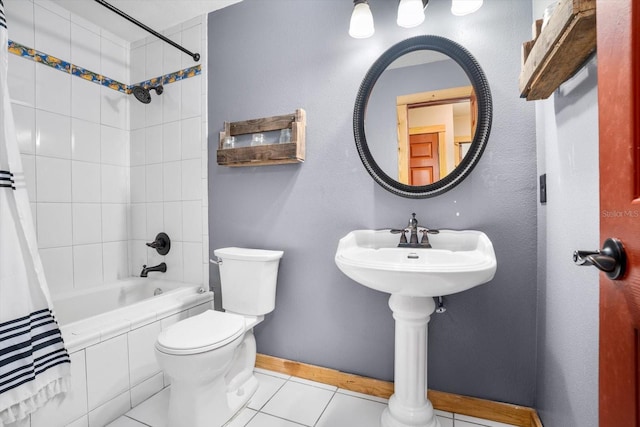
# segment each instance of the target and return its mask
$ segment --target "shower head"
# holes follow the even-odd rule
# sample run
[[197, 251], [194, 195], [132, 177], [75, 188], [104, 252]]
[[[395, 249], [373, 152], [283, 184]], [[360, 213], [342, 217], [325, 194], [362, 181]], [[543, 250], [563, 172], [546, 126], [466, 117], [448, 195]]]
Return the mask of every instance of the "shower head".
[[158, 85], [158, 86], [146, 88], [142, 86], [136, 86], [132, 88], [132, 92], [135, 97], [142, 103], [147, 104], [151, 102], [150, 90], [155, 90], [157, 95], [163, 94], [163, 85]]

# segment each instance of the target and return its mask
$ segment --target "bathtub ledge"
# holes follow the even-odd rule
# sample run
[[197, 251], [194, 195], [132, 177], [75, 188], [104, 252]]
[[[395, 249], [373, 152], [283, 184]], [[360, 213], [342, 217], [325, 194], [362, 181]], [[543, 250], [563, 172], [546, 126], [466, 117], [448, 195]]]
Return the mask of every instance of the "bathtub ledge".
[[99, 330], [91, 331], [83, 331], [76, 328], [62, 326], [60, 329], [67, 349], [69, 353], [73, 353], [89, 346], [97, 344], [101, 341], [100, 332]]
[[107, 313], [95, 316], [89, 319], [61, 326], [62, 335], [68, 351], [72, 353], [115, 337], [162, 319], [213, 301], [213, 292], [204, 292], [206, 293], [192, 295], [161, 298], [148, 304], [144, 311], [140, 312], [140, 306], [136, 304]]

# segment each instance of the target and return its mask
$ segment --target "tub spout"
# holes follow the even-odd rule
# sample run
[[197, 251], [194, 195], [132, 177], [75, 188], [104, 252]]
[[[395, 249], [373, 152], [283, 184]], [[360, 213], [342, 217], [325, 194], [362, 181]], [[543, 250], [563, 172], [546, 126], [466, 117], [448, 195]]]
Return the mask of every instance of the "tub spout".
[[147, 277], [148, 273], [149, 272], [153, 272], [155, 271], [164, 273], [167, 271], [167, 267], [166, 263], [162, 262], [162, 263], [156, 266], [150, 267], [145, 266], [147, 265], [143, 265], [143, 268], [141, 272], [140, 277]]

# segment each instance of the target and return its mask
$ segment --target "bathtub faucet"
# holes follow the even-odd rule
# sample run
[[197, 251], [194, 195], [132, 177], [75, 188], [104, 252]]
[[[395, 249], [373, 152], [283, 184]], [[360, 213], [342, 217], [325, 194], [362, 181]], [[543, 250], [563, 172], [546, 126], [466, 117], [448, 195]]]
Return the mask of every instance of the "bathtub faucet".
[[141, 272], [140, 277], [147, 277], [149, 271], [150, 272], [160, 272], [165, 273], [167, 270], [167, 266], [165, 262], [163, 262], [159, 264], [159, 265], [151, 267], [147, 267], [146, 265], [143, 265], [143, 268]]

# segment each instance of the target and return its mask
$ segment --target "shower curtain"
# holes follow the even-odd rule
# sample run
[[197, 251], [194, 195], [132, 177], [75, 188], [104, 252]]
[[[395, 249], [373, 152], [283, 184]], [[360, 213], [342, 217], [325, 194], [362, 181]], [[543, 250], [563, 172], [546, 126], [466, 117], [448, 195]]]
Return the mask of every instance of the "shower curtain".
[[16, 136], [7, 84], [8, 70], [8, 37], [3, 0], [0, 0], [0, 231], [0, 426], [23, 419], [50, 400], [61, 395], [68, 388], [70, 360], [52, 310], [49, 294], [37, 248], [37, 244]]

